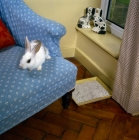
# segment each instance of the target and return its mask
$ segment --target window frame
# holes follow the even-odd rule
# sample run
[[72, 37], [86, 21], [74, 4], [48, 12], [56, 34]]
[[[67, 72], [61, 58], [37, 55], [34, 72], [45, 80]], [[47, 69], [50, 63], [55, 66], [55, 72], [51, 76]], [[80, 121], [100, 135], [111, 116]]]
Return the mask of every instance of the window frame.
[[111, 22], [107, 20], [106, 19], [108, 9], [109, 1], [110, 0], [102, 0], [101, 3], [101, 7], [100, 7], [102, 10], [102, 17], [105, 21], [107, 26], [107, 31], [111, 32], [113, 34], [118, 37], [122, 39], [123, 34], [124, 30], [124, 29]]

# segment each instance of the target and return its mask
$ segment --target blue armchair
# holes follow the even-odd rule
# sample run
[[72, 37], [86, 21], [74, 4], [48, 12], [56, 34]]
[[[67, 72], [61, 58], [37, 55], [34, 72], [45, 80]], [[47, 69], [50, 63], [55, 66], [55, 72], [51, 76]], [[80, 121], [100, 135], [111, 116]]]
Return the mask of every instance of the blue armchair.
[[[41, 110], [61, 97], [62, 97], [63, 101], [63, 105], [66, 109], [70, 103], [71, 97], [71, 93], [75, 86], [76, 77], [77, 69], [73, 64], [63, 58], [60, 51], [59, 42], [62, 36], [65, 35], [66, 31], [64, 26], [56, 22], [42, 17], [38, 15], [34, 12], [21, 0], [0, 0], [0, 17], [7, 27], [13, 36], [16, 42], [16, 45], [0, 50], [0, 134], [1, 134], [11, 128], [33, 115]], [[37, 39], [43, 42], [44, 46], [45, 46], [49, 49], [50, 55], [52, 58], [44, 63], [41, 71], [33, 70], [34, 71], [23, 70], [19, 68], [19, 62], [21, 58], [24, 53], [25, 37], [28, 36], [29, 40], [35, 40]]]

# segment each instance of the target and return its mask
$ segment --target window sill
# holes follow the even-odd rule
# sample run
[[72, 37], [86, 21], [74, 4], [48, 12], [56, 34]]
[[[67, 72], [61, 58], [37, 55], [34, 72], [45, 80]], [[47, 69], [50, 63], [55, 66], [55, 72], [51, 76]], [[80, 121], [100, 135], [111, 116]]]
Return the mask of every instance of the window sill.
[[79, 31], [91, 40], [98, 45], [107, 52], [115, 58], [118, 59], [119, 55], [119, 52], [121, 43], [121, 39], [115, 36], [108, 32], [104, 35], [98, 34], [94, 32], [90, 29], [86, 29], [78, 28], [76, 25], [76, 29]]

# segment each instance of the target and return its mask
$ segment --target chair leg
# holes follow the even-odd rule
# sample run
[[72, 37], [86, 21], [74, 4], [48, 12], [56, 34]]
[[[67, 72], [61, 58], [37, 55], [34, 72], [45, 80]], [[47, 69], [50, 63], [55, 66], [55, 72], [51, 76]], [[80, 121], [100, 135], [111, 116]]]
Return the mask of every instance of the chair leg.
[[76, 89], [74, 89], [68, 92], [64, 95], [62, 97], [63, 105], [62, 103], [63, 107], [64, 108], [66, 108], [64, 109], [68, 108], [72, 99], [72, 92]]

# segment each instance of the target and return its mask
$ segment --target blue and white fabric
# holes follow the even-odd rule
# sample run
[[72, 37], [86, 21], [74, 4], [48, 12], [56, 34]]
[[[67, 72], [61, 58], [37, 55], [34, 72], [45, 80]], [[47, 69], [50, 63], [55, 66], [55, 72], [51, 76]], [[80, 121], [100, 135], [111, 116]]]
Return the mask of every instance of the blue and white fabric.
[[[60, 51], [59, 45], [59, 41], [61, 37], [65, 34], [65, 30], [64, 26], [54, 21], [49, 20], [41, 17], [36, 14], [26, 6], [22, 0], [0, 0], [0, 12], [2, 19], [6, 24], [10, 30], [14, 37], [18, 45], [10, 46], [6, 49], [0, 50], [0, 134], [8, 130], [41, 110], [68, 92], [75, 87], [77, 68], [71, 63], [63, 58]], [[41, 71], [33, 70], [31, 71], [19, 69], [19, 62], [25, 50], [24, 45], [25, 36], [28, 36], [30, 40], [36, 39], [40, 39], [49, 50], [52, 58], [44, 63]]]
[[49, 50], [51, 56], [61, 56], [61, 54], [59, 46], [59, 41], [62, 36], [65, 35], [66, 31], [65, 27], [59, 23], [42, 17], [37, 14], [30, 9], [23, 1], [24, 0], [0, 0], [0, 11], [1, 17], [3, 21], [7, 26], [10, 30], [15, 40], [18, 45], [24, 47], [25, 41], [25, 37], [28, 36], [29, 40], [40, 40]]

